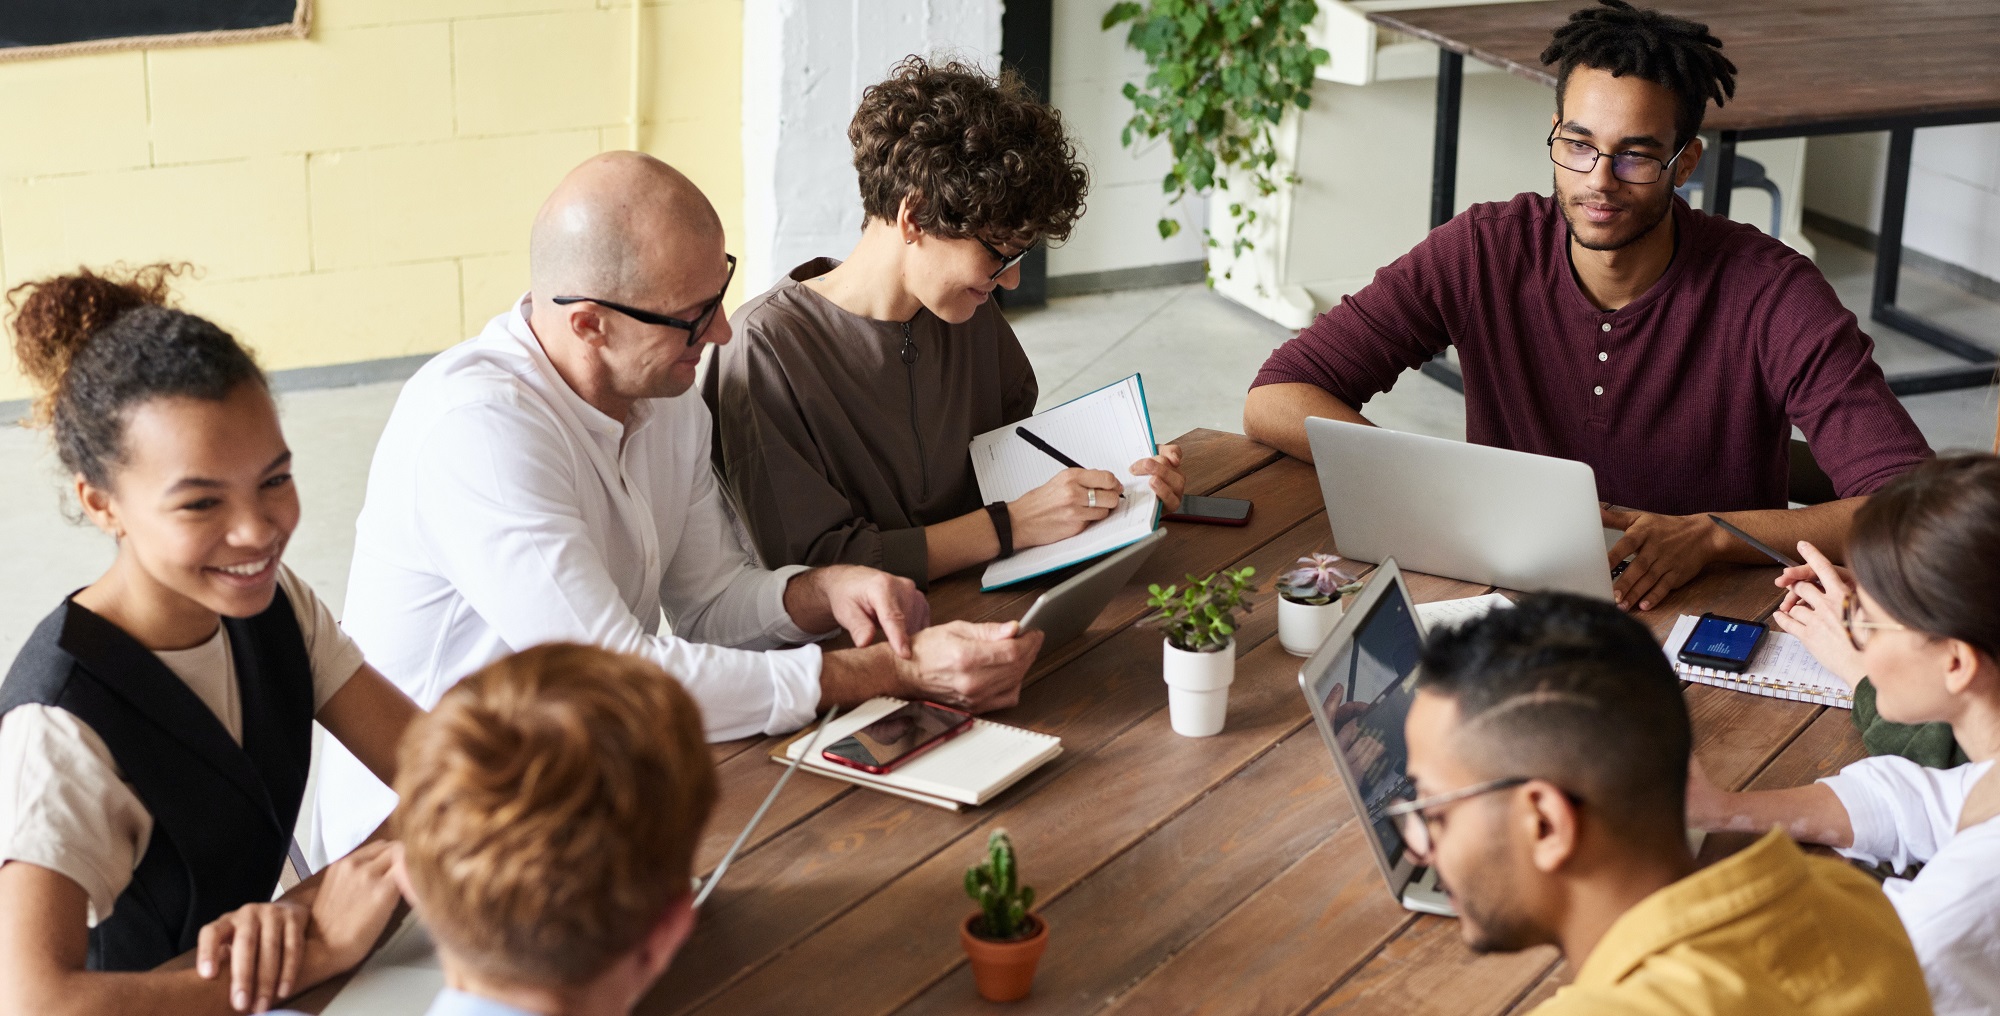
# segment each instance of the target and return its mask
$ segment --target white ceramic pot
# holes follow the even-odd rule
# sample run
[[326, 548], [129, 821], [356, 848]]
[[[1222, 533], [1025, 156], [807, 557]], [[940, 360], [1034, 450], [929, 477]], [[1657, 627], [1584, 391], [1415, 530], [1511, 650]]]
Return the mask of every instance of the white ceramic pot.
[[1338, 598], [1324, 604], [1309, 604], [1296, 602], [1280, 594], [1278, 608], [1278, 634], [1281, 645], [1288, 653], [1303, 657], [1314, 653], [1339, 622], [1344, 610], [1344, 599]]
[[1222, 730], [1226, 713], [1229, 686], [1233, 683], [1235, 656], [1233, 639], [1215, 652], [1191, 652], [1179, 649], [1163, 639], [1163, 675], [1168, 686], [1171, 724], [1176, 733], [1192, 737], [1212, 736]]

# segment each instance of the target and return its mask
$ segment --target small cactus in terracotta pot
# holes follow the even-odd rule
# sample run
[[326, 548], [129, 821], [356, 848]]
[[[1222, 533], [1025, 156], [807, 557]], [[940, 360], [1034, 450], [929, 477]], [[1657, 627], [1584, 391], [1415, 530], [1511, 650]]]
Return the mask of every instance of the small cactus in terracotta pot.
[[980, 907], [961, 924], [961, 941], [970, 961], [979, 994], [991, 1002], [1016, 1001], [1030, 993], [1037, 963], [1047, 944], [1048, 924], [1031, 911], [1035, 890], [1018, 882], [1016, 857], [1012, 843], [1005, 830], [996, 830], [988, 837], [986, 858], [966, 871], [965, 891]]

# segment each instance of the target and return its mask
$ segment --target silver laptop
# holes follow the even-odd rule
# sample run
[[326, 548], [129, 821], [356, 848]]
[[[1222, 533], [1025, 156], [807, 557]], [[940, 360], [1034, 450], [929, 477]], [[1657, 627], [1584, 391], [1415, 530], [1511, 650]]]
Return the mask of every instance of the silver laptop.
[[1159, 529], [1111, 554], [1039, 596], [1021, 620], [1021, 630], [1040, 630], [1045, 634], [1041, 652], [1046, 652], [1084, 633], [1116, 594], [1166, 537], [1168, 530]]
[[1310, 417], [1306, 425], [1335, 543], [1343, 557], [1380, 562], [1393, 554], [1412, 570], [1523, 591], [1555, 590], [1611, 600], [1612, 578], [1605, 554], [1621, 533], [1602, 526], [1593, 469], [1581, 462]]
[[1301, 689], [1357, 815], [1365, 822], [1365, 837], [1391, 892], [1407, 910], [1443, 916], [1456, 916], [1447, 896], [1437, 887], [1434, 872], [1410, 860], [1396, 821], [1382, 817], [1383, 808], [1415, 796], [1408, 772], [1404, 722], [1415, 695], [1416, 672], [1424, 637], [1421, 621], [1394, 559], [1384, 559], [1336, 627], [1298, 672]]

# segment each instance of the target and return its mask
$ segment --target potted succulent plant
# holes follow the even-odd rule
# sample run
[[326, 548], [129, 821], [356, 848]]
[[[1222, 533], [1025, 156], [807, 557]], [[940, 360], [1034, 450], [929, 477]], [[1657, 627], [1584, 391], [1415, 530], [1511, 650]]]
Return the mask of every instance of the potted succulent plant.
[[979, 995], [992, 1002], [1010, 1002], [1024, 997], [1030, 993], [1038, 961], [1047, 945], [1048, 925], [1032, 911], [1034, 889], [1018, 884], [1016, 858], [1011, 840], [1004, 830], [994, 830], [988, 838], [986, 859], [966, 871], [965, 891], [980, 907], [961, 923], [961, 942], [969, 958]]
[[1362, 583], [1352, 580], [1343, 558], [1335, 554], [1315, 553], [1298, 559], [1294, 568], [1281, 575], [1277, 584], [1279, 596], [1278, 629], [1281, 646], [1288, 652], [1300, 656], [1310, 656], [1332, 631], [1342, 614], [1346, 600], [1363, 588]]
[[1247, 567], [1234, 571], [1221, 571], [1199, 580], [1189, 574], [1187, 587], [1150, 585], [1148, 605], [1160, 612], [1152, 619], [1164, 629], [1163, 675], [1169, 687], [1170, 720], [1175, 731], [1185, 736], [1211, 736], [1221, 731], [1226, 713], [1228, 689], [1234, 678], [1236, 614], [1249, 609], [1244, 599], [1255, 568]]

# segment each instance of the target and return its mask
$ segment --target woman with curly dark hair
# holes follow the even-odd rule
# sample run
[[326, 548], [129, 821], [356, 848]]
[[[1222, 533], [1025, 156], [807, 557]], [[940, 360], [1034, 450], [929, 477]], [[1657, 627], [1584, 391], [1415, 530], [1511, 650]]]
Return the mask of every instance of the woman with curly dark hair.
[[[971, 66], [910, 58], [866, 92], [849, 128], [864, 209], [863, 235], [845, 262], [822, 257], [801, 265], [734, 315], [735, 342], [720, 348], [703, 390], [716, 418], [716, 456], [766, 565], [855, 563], [926, 581], [1072, 535], [1111, 512], [1122, 489], [1117, 477], [1104, 470], [1068, 469], [1016, 501], [982, 506], [967, 449], [971, 437], [1031, 415], [1038, 395], [1034, 371], [990, 295], [1019, 284], [1018, 262], [1037, 244], [1064, 240], [1081, 214], [1088, 180], [1058, 113], [1008, 73], [996, 79]], [[1175, 445], [1132, 466], [1173, 510], [1184, 486]]]

